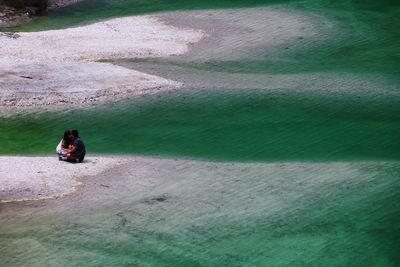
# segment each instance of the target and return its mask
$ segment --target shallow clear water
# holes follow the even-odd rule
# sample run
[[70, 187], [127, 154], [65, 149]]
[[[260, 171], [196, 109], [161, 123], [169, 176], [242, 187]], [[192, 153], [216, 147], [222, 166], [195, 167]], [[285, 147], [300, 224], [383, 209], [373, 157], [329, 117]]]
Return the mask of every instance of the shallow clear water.
[[93, 179], [85, 179], [85, 186], [72, 196], [53, 201], [8, 206], [2, 210], [0, 233], [0, 253], [3, 266], [225, 266], [397, 266], [399, 262], [398, 248], [399, 232], [399, 181], [400, 168], [398, 163], [332, 163], [226, 164], [169, 160], [157, 161], [149, 159], [137, 159], [133, 166], [110, 172]]
[[[367, 97], [362, 100], [355, 96], [336, 94], [321, 96], [311, 93], [263, 92], [202, 91], [197, 93], [182, 93], [150, 96], [138, 101], [84, 111], [73, 111], [60, 114], [32, 115], [24, 117], [1, 119], [5, 131], [0, 132], [1, 140], [7, 140], [0, 149], [3, 154], [24, 153], [52, 153], [63, 129], [76, 128], [80, 130], [90, 152], [95, 153], [162, 155], [192, 157], [217, 160], [252, 161], [271, 161], [294, 160], [308, 161], [345, 160], [400, 160], [399, 126], [400, 106], [398, 100]], [[26, 139], [27, 134], [32, 137]]]
[[234, 8], [258, 6], [269, 5], [279, 3], [292, 2], [285, 0], [240, 0], [236, 1], [226, 0], [198, 0], [194, 1], [180, 0], [171, 1], [167, 0], [85, 0], [75, 5], [63, 8], [58, 10], [50, 11], [48, 15], [37, 19], [33, 22], [16, 28], [18, 30], [33, 30], [33, 31], [45, 29], [63, 28], [69, 26], [83, 24], [90, 22], [107, 18], [160, 12], [165, 11], [188, 10], [226, 8]]
[[[153, 95], [92, 109], [53, 113], [39, 113], [0, 118], [0, 154], [52, 154], [64, 128], [79, 128], [91, 154], [134, 154], [199, 159], [231, 163], [184, 162], [172, 160], [160, 165], [142, 160], [135, 170], [127, 168], [107, 173], [93, 181], [88, 179], [84, 188], [68, 198], [46, 202], [21, 204], [0, 204], [0, 265], [11, 266], [100, 266], [364, 266], [398, 266], [399, 221], [400, 97], [399, 81], [398, 4], [393, 1], [198, 1], [84, 1], [79, 5], [52, 13], [46, 18], [21, 28], [34, 30], [70, 26], [108, 17], [141, 13], [177, 10], [257, 6], [281, 3], [280, 7], [324, 18], [333, 24], [321, 24], [320, 40], [299, 39], [299, 45], [257, 48], [236, 58], [209, 59], [207, 53], [192, 51], [187, 56], [149, 60], [120, 60], [113, 63], [185, 82], [185, 88], [179, 91]], [[246, 165], [239, 162], [261, 162], [260, 165]]]
[[[316, 37], [299, 37], [296, 41], [281, 45], [263, 47], [260, 39], [249, 40], [255, 48], [250, 50], [236, 49], [235, 60], [230, 57], [220, 57], [216, 60], [208, 55], [213, 51], [195, 47], [187, 56], [147, 60], [121, 60], [113, 63], [155, 74], [171, 79], [185, 82], [185, 88], [175, 93], [145, 97], [139, 101], [135, 100], [90, 110], [0, 118], [0, 138], [4, 141], [0, 149], [0, 154], [52, 153], [61, 133], [68, 128], [79, 128], [91, 151], [98, 153], [125, 153], [155, 155], [170, 155], [210, 159], [243, 161], [310, 160], [338, 160], [399, 159], [400, 145], [398, 137], [400, 131], [399, 114], [400, 100], [397, 34], [389, 25], [398, 25], [398, 18], [392, 14], [399, 7], [388, 1], [378, 4], [371, 2], [357, 3], [342, 1], [335, 5], [321, 1], [313, 1], [307, 4], [300, 2], [284, 5], [284, 10], [293, 10], [303, 16], [311, 16], [311, 21], [319, 26]], [[135, 12], [136, 5], [125, 1], [105, 1], [107, 8], [107, 16], [117, 16], [122, 5], [127, 12]], [[91, 20], [93, 16], [100, 16], [99, 3], [95, 1], [84, 1], [81, 6], [70, 8], [86, 8], [82, 19]], [[59, 22], [65, 26], [73, 22], [76, 15], [68, 13], [70, 9], [59, 10], [65, 17], [56, 15], [46, 20], [50, 24]], [[207, 20], [212, 18], [207, 15], [204, 19], [192, 17], [181, 22], [192, 27], [207, 28]], [[163, 10], [161, 1], [142, 4], [150, 9]], [[231, 22], [223, 19], [224, 14], [218, 14], [213, 17], [221, 24], [229, 26]], [[188, 2], [177, 2], [176, 9], [187, 9]], [[259, 21], [245, 22], [254, 28]], [[238, 33], [233, 41], [242, 44]], [[246, 16], [237, 16], [236, 20], [247, 20]], [[205, 1], [204, 8], [212, 6], [211, 2]], [[39, 22], [30, 27], [41, 27]], [[161, 15], [168, 21], [171, 16]], [[235, 49], [228, 44], [227, 50]]]

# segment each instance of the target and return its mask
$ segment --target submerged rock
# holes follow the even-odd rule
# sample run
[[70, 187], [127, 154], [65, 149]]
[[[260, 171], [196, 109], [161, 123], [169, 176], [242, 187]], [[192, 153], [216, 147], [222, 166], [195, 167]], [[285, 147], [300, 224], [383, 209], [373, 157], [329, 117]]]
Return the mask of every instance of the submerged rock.
[[7, 5], [4, 4], [0, 5], [0, 29], [3, 28], [14, 27], [20, 25], [20, 24], [29, 22], [32, 18], [32, 16], [46, 14], [48, 10], [56, 9], [74, 4], [83, 0], [50, 0], [48, 1], [37, 1], [37, 4], [32, 4], [25, 6], [22, 4], [17, 4], [12, 1], [6, 2]]
[[29, 11], [26, 9], [19, 9], [2, 5], [0, 5], [0, 28], [4, 28], [16, 26], [22, 23], [26, 23], [27, 22], [31, 19], [31, 15]]
[[81, 0], [49, 0], [48, 3], [48, 8], [49, 10], [63, 7], [71, 5], [83, 1]]

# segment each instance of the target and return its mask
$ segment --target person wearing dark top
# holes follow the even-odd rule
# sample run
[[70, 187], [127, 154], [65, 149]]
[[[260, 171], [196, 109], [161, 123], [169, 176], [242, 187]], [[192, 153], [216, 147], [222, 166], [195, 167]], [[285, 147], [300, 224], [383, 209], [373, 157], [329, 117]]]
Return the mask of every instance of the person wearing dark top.
[[70, 149], [67, 150], [67, 161], [69, 161], [76, 162], [78, 159], [78, 162], [83, 162], [86, 152], [85, 144], [84, 143], [79, 136], [79, 134], [77, 130], [72, 130], [70, 136], [73, 141], [72, 142], [72, 146], [71, 144]]

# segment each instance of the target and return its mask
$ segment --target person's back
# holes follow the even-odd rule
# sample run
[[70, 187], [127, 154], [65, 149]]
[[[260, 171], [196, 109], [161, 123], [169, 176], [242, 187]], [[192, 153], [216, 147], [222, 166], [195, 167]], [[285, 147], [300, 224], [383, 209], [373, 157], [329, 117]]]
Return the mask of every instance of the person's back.
[[83, 155], [83, 157], [86, 153], [86, 150], [85, 145], [81, 138], [79, 137], [75, 139], [73, 144], [76, 149], [74, 153], [75, 154], [79, 155]]
[[70, 160], [74, 161], [79, 160], [77, 161], [82, 162], [86, 154], [86, 148], [84, 143], [79, 136], [79, 134], [77, 130], [73, 130], [71, 133], [73, 137], [74, 141], [73, 140], [72, 150], [69, 155], [68, 158]]

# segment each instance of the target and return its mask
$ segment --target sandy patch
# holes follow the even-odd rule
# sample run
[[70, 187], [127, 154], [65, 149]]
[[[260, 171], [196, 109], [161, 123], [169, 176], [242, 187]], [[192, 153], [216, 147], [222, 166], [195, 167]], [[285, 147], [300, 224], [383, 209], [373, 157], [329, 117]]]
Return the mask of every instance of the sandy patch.
[[8, 157], [2, 156], [0, 159], [0, 202], [20, 201], [24, 200], [52, 198], [73, 192], [80, 183], [78, 180], [83, 177], [97, 175], [105, 171], [113, 168], [125, 162], [123, 159], [110, 157], [91, 157], [87, 159], [81, 164], [74, 164], [63, 161], [58, 161], [57, 157]]
[[17, 108], [20, 110], [27, 109], [37, 109], [45, 107], [72, 107], [96, 104], [100, 102], [109, 102], [139, 95], [155, 93], [161, 90], [165, 91], [179, 87], [180, 83], [125, 68], [103, 63], [96, 63], [64, 62], [66, 63], [33, 64], [6, 64], [0, 65], [0, 78], [2, 82], [0, 85], [0, 101], [4, 114], [7, 109], [11, 110]]
[[[201, 40], [186, 56], [193, 60], [239, 60], [243, 58], [250, 58], [261, 56], [266, 56], [266, 51], [272, 51], [273, 48], [285, 48], [300, 45], [308, 45], [316, 42], [321, 41], [323, 32], [327, 29], [327, 19], [313, 14], [299, 12], [282, 8], [246, 8], [242, 9], [228, 9], [182, 12], [174, 12], [161, 14], [160, 17], [171, 25], [189, 27], [207, 32], [208, 37]], [[272, 56], [276, 56], [279, 54], [274, 50]]]
[[[360, 248], [360, 235], [369, 235], [378, 229], [385, 229], [389, 240], [388, 246], [394, 246], [396, 240], [389, 238], [397, 229], [396, 219], [400, 169], [398, 162], [330, 163], [273, 163], [269, 164], [245, 163], [222, 163], [146, 158], [132, 158], [130, 162], [100, 175], [83, 179], [85, 185], [72, 196], [52, 201], [0, 205], [0, 248], [3, 266], [83, 266], [90, 262], [94, 265], [121, 266], [129, 264], [159, 266], [160, 252], [171, 266], [177, 265], [175, 259], [184, 254], [188, 258], [201, 262], [206, 258], [220, 257], [223, 261], [213, 261], [209, 266], [259, 266], [273, 258], [282, 263], [282, 249], [298, 252], [299, 258], [290, 258], [285, 265], [292, 266], [294, 262], [302, 262], [308, 246], [315, 247], [319, 257], [325, 257], [332, 243], [342, 252], [344, 244], [348, 244], [350, 234], [354, 233], [355, 249], [347, 262], [352, 262], [355, 255], [363, 255], [366, 248], [376, 252], [375, 239]], [[133, 248], [132, 257], [122, 257], [120, 252]], [[149, 263], [147, 252], [156, 251], [153, 255], [156, 260]], [[226, 265], [226, 255], [233, 255]], [[346, 250], [353, 248], [352, 244], [344, 246]], [[175, 253], [178, 257], [170, 257], [170, 253]], [[111, 253], [97, 253], [107, 251]]]
[[141, 16], [119, 18], [74, 28], [40, 32], [23, 32], [15, 34], [0, 34], [0, 102], [0, 113], [7, 114], [29, 109], [51, 109], [55, 107], [83, 105], [117, 101], [127, 97], [180, 87], [180, 83], [149, 75], [109, 64], [88, 62], [104, 59], [121, 58], [156, 57], [164, 57], [186, 53], [190, 43], [199, 41], [205, 35], [200, 31], [196, 30], [182, 29], [167, 25], [154, 16]]
[[60, 30], [56, 30], [37, 32], [24, 32], [18, 33], [20, 38], [10, 38], [6, 36], [0, 36], [0, 40], [1, 44], [0, 49], [1, 58], [0, 63], [19, 62], [36, 62], [38, 63], [68, 61], [93, 61], [102, 59], [121, 58], [154, 57], [163, 57], [172, 55], [185, 53], [188, 49], [188, 44], [199, 41], [203, 37], [203, 33], [199, 31], [184, 29], [179, 29], [175, 27], [167, 25], [154, 16], [138, 16], [136, 17], [130, 17], [118, 18], [92, 24], [85, 26]]
[[[22, 110], [43, 109], [47, 110], [57, 107], [70, 107], [116, 101], [133, 96], [179, 88], [183, 84], [136, 72], [112, 65], [87, 62], [92, 61], [126, 59], [133, 58], [163, 57], [186, 54], [177, 60], [201, 61], [208, 60], [238, 60], [242, 58], [250, 58], [264, 54], [266, 50], [270, 51], [269, 57], [279, 56], [283, 46], [297, 46], [308, 45], [319, 40], [323, 31], [329, 26], [327, 20], [320, 17], [284, 9], [274, 8], [250, 8], [246, 9], [230, 9], [163, 13], [156, 16], [142, 16], [117, 18], [84, 26], [60, 30], [27, 33], [23, 32], [12, 36], [0, 34], [0, 54], [5, 56], [0, 57], [0, 114], [12, 114]], [[248, 88], [249, 76], [244, 78], [235, 73], [230, 79], [239, 81], [228, 87]], [[207, 76], [216, 84], [226, 84], [227, 79], [221, 79], [221, 73], [215, 71]], [[181, 69], [175, 78], [192, 84], [192, 77], [180, 77], [187, 70]], [[264, 88], [265, 75], [258, 75], [250, 80], [252, 85], [255, 80], [263, 85], [256, 85]], [[208, 79], [201, 78], [203, 83], [209, 83]], [[168, 69], [175, 67], [167, 65]]]

